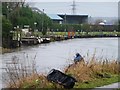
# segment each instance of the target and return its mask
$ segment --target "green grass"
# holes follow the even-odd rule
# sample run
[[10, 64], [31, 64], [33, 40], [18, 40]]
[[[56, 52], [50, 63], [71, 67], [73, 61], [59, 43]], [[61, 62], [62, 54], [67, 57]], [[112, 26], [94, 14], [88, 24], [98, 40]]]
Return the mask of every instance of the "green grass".
[[[120, 78], [120, 76], [116, 75], [114, 75], [110, 78], [96, 78], [91, 81], [83, 82], [77, 82], [74, 87], [75, 88], [94, 88], [102, 86], [107, 85], [118, 82], [120, 82], [120, 80], [117, 78]], [[24, 83], [23, 87], [21, 88], [37, 88], [35, 89], [40, 88], [41, 88], [42, 82], [41, 84], [39, 79], [39, 82], [37, 82], [34, 80], [33, 79], [32, 83]], [[54, 83], [48, 82], [46, 83], [46, 87], [43, 87], [47, 89], [48, 88], [63, 88], [61, 86]]]
[[[120, 32], [88, 32], [88, 34], [85, 32], [75, 32], [75, 35], [87, 36], [88, 35], [94, 36], [97, 35], [116, 35], [116, 34], [120, 35]], [[68, 35], [68, 32], [47, 32], [46, 36], [47, 34], [48, 36], [51, 35], [60, 35], [65, 36], [63, 35]], [[37, 36], [43, 36], [41, 32], [34, 32], [34, 35]], [[17, 32], [14, 32], [14, 37], [16, 40], [17, 36]], [[25, 37], [25, 35], [26, 34], [22, 33], [21, 32], [22, 37]], [[18, 32], [19, 33], [20, 35], [20, 32]]]
[[117, 78], [120, 78], [120, 76], [116, 75], [114, 75], [110, 78], [96, 78], [95, 80], [89, 81], [86, 83], [87, 82], [79, 83], [80, 82], [76, 83], [76, 84], [74, 88], [92, 88], [99, 87], [104, 85], [108, 85], [116, 82], [120, 82], [120, 80]]
[[120, 88], [119, 88], [115, 90], [120, 90]]
[[[103, 35], [101, 34], [108, 35], [112, 35], [119, 34], [120, 36], [120, 32], [88, 32], [89, 35], [95, 36], [96, 35]], [[68, 32], [54, 32], [55, 35], [68, 35]], [[80, 35], [84, 36], [88, 34], [87, 33], [85, 32], [75, 32], [76, 35]]]

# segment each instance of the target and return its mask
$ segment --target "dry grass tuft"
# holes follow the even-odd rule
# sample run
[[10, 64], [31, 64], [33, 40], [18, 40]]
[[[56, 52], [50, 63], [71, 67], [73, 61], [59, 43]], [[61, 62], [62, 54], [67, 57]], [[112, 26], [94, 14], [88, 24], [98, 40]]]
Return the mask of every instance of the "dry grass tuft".
[[[16, 57], [14, 57], [11, 64], [6, 64], [6, 69], [5, 69], [9, 80], [6, 79], [7, 83], [7, 88], [63, 88], [63, 87], [57, 84], [49, 82], [44, 75], [40, 75], [37, 73], [36, 66], [35, 62], [33, 62], [35, 58], [31, 61], [29, 61], [29, 59], [22, 61], [20, 60]], [[68, 67], [64, 69], [66, 74], [68, 74], [76, 78], [78, 82], [85, 82], [92, 81], [94, 79], [99, 78], [110, 77], [110, 75], [116, 74], [120, 74], [119, 65], [120, 67], [120, 62], [119, 62], [115, 60], [97, 60], [94, 55], [89, 61], [82, 60], [79, 62], [75, 64], [69, 65]]]
[[3, 75], [3, 79], [5, 84], [6, 84], [6, 88], [58, 88], [62, 87], [60, 85], [49, 82], [44, 75], [39, 75], [36, 69], [35, 56], [33, 60], [29, 60], [31, 59], [27, 57], [29, 56], [25, 56], [25, 60], [21, 61], [23, 60], [19, 60], [19, 58], [18, 58], [15, 56], [14, 56], [11, 61], [12, 62], [6, 63], [5, 72]]
[[69, 74], [73, 76], [80, 82], [82, 82], [89, 81], [96, 78], [97, 77], [109, 77], [109, 74], [116, 74], [120, 73], [120, 72], [119, 68], [120, 64], [118, 61], [114, 60], [108, 61], [109, 60], [104, 60], [100, 61], [102, 60], [99, 61], [94, 58], [94, 59], [92, 58], [89, 62], [85, 62], [83, 61], [76, 63], [78, 64], [73, 64], [67, 67], [65, 71], [65, 73]]

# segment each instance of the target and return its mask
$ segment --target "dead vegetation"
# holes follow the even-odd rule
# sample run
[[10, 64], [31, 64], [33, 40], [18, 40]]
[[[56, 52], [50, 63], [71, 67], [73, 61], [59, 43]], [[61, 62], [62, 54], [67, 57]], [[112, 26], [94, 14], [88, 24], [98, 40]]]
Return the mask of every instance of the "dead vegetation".
[[77, 64], [73, 64], [68, 67], [65, 69], [65, 73], [69, 74], [75, 77], [80, 82], [84, 82], [89, 81], [96, 78], [110, 78], [112, 74], [113, 75], [116, 74], [117, 76], [120, 72], [119, 67], [120, 66], [120, 62], [116, 60], [106, 60], [108, 59], [104, 60], [98, 60], [92, 57], [90, 60], [85, 62], [85, 61], [78, 62]]
[[[23, 60], [20, 60], [15, 56], [14, 56], [11, 63], [7, 64], [6, 63], [5, 74], [3, 74], [3, 79], [6, 84], [6, 87], [9, 88], [61, 88], [63, 87], [59, 85], [54, 83], [49, 82], [44, 75], [39, 75], [36, 69], [35, 59], [36, 55], [31, 61], [28, 56], [24, 57], [28, 59]], [[120, 73], [120, 72], [119, 68], [120, 64], [117, 60], [97, 60], [94, 55], [89, 61], [87, 61], [83, 60], [75, 64], [70, 65], [64, 69], [64, 72], [67, 74], [72, 76], [76, 78], [78, 82], [87, 82], [92, 80], [96, 78], [110, 78], [111, 76], [111, 75]], [[10, 78], [5, 78], [8, 77]]]

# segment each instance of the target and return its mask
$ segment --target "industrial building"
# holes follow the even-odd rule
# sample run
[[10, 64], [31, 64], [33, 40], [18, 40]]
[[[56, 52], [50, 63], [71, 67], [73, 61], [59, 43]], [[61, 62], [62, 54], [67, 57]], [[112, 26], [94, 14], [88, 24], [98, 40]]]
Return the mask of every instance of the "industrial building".
[[77, 24], [88, 23], [88, 15], [72, 15], [68, 14], [70, 15], [66, 14], [58, 14], [58, 17], [59, 15], [62, 19], [63, 17], [64, 22], [62, 23], [71, 24]]
[[66, 14], [47, 14], [47, 16], [49, 16], [53, 22], [53, 23], [66, 24], [77, 24], [88, 23], [88, 15], [72, 15], [68, 14], [70, 15]]
[[[88, 23], [88, 15], [86, 14], [87, 15], [77, 14], [46, 14], [49, 18], [50, 16], [50, 19], [54, 22], [52, 23], [66, 24], [77, 24]], [[41, 10], [35, 7], [31, 7], [32, 11], [39, 12], [37, 13], [43, 14], [44, 12], [44, 10], [45, 9]]]
[[48, 18], [49, 16], [50, 18], [53, 22], [53, 23], [57, 23], [62, 24], [64, 20], [62, 19], [64, 18], [62, 18], [56, 14], [47, 14]]

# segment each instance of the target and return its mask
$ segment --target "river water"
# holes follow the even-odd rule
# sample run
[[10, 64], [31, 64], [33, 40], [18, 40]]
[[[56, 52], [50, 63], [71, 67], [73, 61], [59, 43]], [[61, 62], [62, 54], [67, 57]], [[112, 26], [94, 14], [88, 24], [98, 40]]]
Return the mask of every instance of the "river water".
[[88, 57], [92, 57], [95, 52], [97, 58], [101, 58], [103, 57], [105, 59], [117, 59], [118, 55], [118, 38], [93, 38], [85, 39], [87, 38], [84, 38], [80, 39], [74, 39], [63, 41], [57, 42], [53, 42], [46, 44], [42, 44], [34, 46], [23, 47], [18, 50], [15, 51], [15, 52], [3, 54], [2, 57], [3, 63], [10, 61], [13, 56], [17, 56], [19, 59], [24, 61], [25, 57], [23, 56], [28, 55], [29, 58], [34, 60], [36, 63], [37, 68], [38, 72], [46, 73], [47, 72], [51, 69], [53, 68], [58, 69], [62, 69], [70, 63], [72, 63], [72, 61], [75, 55], [75, 53], [79, 52], [84, 58], [88, 59]]

